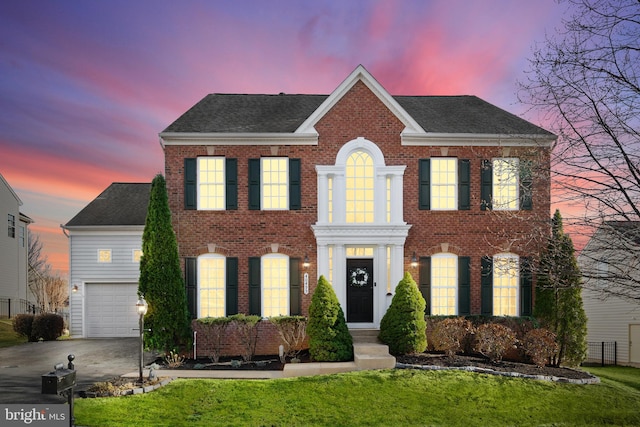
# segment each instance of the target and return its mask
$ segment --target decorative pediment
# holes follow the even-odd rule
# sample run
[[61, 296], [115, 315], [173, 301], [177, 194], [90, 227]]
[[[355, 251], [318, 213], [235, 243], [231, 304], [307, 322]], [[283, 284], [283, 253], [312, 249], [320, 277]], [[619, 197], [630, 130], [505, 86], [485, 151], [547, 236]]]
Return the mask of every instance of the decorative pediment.
[[361, 82], [375, 94], [379, 99], [405, 126], [404, 132], [415, 133], [425, 133], [422, 128], [407, 112], [375, 79], [362, 65], [359, 65], [329, 96], [298, 128], [294, 133], [307, 134], [316, 133], [315, 126], [342, 98], [357, 82]]

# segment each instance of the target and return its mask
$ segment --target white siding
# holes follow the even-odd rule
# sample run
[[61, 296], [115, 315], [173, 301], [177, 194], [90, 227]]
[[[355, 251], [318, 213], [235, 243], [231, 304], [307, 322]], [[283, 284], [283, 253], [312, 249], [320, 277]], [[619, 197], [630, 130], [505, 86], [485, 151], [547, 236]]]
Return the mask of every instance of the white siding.
[[[20, 237], [20, 228], [24, 227], [26, 240], [28, 230], [25, 222], [20, 221], [20, 206], [22, 202], [0, 174], [0, 298], [11, 298], [11, 315], [17, 313], [20, 306], [19, 300], [32, 299], [27, 291], [27, 242], [22, 247]], [[8, 220], [10, 214], [15, 219], [15, 237], [9, 237], [9, 225]]]
[[[137, 283], [139, 276], [139, 263], [133, 261], [133, 251], [142, 247], [142, 226], [138, 227], [130, 227], [130, 231], [112, 231], [96, 232], [71, 230], [69, 239], [70, 249], [70, 289], [78, 287], [78, 292], [71, 292], [70, 305], [70, 335], [76, 337], [87, 336], [85, 313], [87, 296], [86, 283]], [[112, 258], [111, 263], [98, 263], [98, 249], [110, 249]]]
[[587, 327], [587, 340], [590, 342], [606, 342], [617, 341], [617, 359], [619, 364], [629, 364], [629, 324], [640, 324], [640, 307], [627, 301], [611, 296], [603, 300], [595, 292], [588, 289], [583, 289], [582, 295], [585, 312], [588, 318]]

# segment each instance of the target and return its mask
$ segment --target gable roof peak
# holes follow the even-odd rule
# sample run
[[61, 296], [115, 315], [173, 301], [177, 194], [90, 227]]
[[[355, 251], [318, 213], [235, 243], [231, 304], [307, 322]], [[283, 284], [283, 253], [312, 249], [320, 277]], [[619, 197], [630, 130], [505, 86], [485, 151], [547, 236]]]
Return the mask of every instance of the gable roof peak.
[[371, 90], [380, 100], [405, 126], [405, 131], [413, 133], [425, 133], [422, 128], [373, 76], [361, 63], [351, 73], [297, 129], [294, 133], [316, 133], [315, 126], [322, 117], [335, 105], [339, 102], [342, 98], [356, 83], [361, 82]]

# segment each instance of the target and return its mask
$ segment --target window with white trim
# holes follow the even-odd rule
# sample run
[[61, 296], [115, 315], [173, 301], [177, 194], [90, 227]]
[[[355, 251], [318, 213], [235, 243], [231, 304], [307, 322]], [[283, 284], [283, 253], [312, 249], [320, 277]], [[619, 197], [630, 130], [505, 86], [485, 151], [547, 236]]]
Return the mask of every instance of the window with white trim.
[[111, 249], [99, 249], [98, 252], [98, 262], [101, 263], [111, 263], [112, 261], [112, 253]]
[[456, 255], [445, 253], [447, 254], [437, 254], [431, 257], [431, 315], [457, 315], [458, 266], [458, 258]]
[[456, 210], [458, 206], [457, 199], [457, 183], [458, 173], [457, 171], [458, 159], [454, 158], [431, 158], [431, 210]]
[[261, 208], [264, 210], [285, 210], [289, 209], [289, 174], [288, 170], [289, 162], [288, 158], [265, 157], [261, 159], [261, 183], [262, 203]]
[[224, 210], [226, 206], [225, 195], [225, 157], [197, 157], [198, 167], [197, 181], [198, 195], [198, 209], [203, 210]]
[[11, 214], [8, 214], [8, 237], [13, 238], [15, 238], [15, 216]]
[[221, 317], [225, 316], [225, 295], [226, 273], [226, 257], [216, 254], [206, 254], [198, 257], [198, 317]]
[[373, 160], [369, 154], [362, 150], [357, 150], [349, 156], [347, 160], [345, 173], [346, 183], [346, 223], [370, 223], [374, 222], [374, 183], [375, 185]]
[[520, 269], [518, 256], [511, 254], [501, 254], [493, 256], [493, 315], [498, 316], [518, 316], [518, 311], [519, 273]]
[[134, 249], [132, 252], [132, 262], [139, 263], [142, 256], [142, 250], [140, 249]]
[[289, 315], [289, 257], [281, 254], [269, 254], [261, 257], [262, 291], [262, 317], [269, 317], [285, 315]]
[[517, 210], [519, 207], [519, 158], [497, 158], [492, 160], [492, 169], [493, 173], [492, 186], [492, 206], [494, 210]]

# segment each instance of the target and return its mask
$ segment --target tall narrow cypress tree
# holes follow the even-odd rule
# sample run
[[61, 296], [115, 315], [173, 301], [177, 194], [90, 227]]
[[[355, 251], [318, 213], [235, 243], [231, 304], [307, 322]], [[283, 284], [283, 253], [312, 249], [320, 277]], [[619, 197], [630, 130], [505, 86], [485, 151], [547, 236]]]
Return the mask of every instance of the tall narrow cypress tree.
[[575, 251], [571, 238], [564, 233], [561, 213], [556, 209], [552, 222], [552, 234], [546, 251], [541, 257], [537, 283], [534, 316], [538, 318], [542, 324], [556, 334], [559, 347], [559, 351], [553, 363], [558, 366], [563, 362], [569, 365], [579, 365], [586, 356], [586, 325], [587, 319], [583, 306], [581, 294], [581, 283], [582, 277], [575, 256]]
[[146, 221], [142, 239], [142, 256], [140, 262], [140, 274], [138, 292], [148, 302], [148, 309], [145, 319], [145, 345], [150, 348], [167, 351], [187, 346], [190, 339], [190, 319], [183, 277], [181, 271], [176, 238], [172, 226], [165, 180], [162, 174], [157, 174], [152, 183]]

